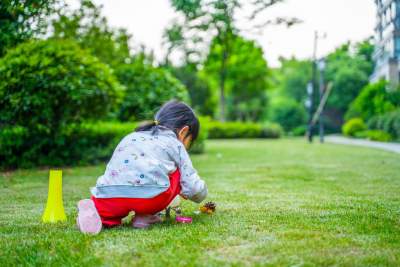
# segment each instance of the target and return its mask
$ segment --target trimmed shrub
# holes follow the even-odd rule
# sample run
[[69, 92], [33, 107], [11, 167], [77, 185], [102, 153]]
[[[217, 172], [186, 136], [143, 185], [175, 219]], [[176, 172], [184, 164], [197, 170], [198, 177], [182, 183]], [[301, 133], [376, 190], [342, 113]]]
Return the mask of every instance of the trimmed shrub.
[[276, 124], [265, 124], [265, 125], [254, 123], [228, 122], [223, 123], [216, 121], [210, 121], [208, 124], [208, 135], [209, 139], [222, 139], [245, 138], [279, 138], [282, 134], [282, 130], [280, 126]]
[[364, 131], [358, 132], [355, 134], [355, 137], [360, 138], [366, 138], [366, 139], [374, 141], [387, 142], [391, 141], [392, 139], [391, 135], [383, 131], [379, 130], [368, 130]]
[[178, 80], [167, 71], [163, 69], [154, 67], [145, 62], [144, 59], [138, 58], [133, 63], [123, 65], [116, 69], [116, 74], [120, 82], [126, 86], [126, 93], [120, 108], [119, 119], [123, 121], [132, 121], [152, 119], [156, 110], [166, 102], [172, 99], [175, 99], [187, 102], [189, 98], [186, 87]]
[[371, 84], [365, 86], [357, 97], [351, 104], [349, 109], [345, 116], [346, 120], [352, 118], [359, 117], [364, 120], [368, 120], [374, 116], [381, 115], [393, 111], [397, 108], [400, 108], [400, 90], [388, 91], [387, 88], [387, 81], [382, 80], [377, 83]]
[[288, 132], [299, 126], [304, 125], [306, 122], [307, 116], [305, 108], [302, 105], [291, 99], [283, 98], [276, 102], [271, 104], [272, 105], [269, 117], [272, 121], [280, 124], [286, 132]]
[[34, 41], [22, 44], [8, 52], [0, 61], [0, 124], [7, 125], [28, 127], [31, 131], [37, 128], [46, 132], [58, 131], [60, 127], [64, 127], [71, 123], [78, 123], [84, 119], [98, 119], [106, 115], [116, 104], [122, 93], [122, 88], [112, 74], [111, 69], [97, 59], [78, 47], [75, 43], [67, 41], [46, 40], [48, 41]]
[[[61, 132], [56, 139], [43, 139], [39, 137], [30, 137], [28, 128], [20, 127], [8, 127], [3, 129], [0, 133], [0, 169], [23, 168], [29, 168], [37, 166], [66, 166], [95, 164], [106, 161], [110, 159], [115, 148], [122, 138], [134, 131], [138, 123], [102, 122], [95, 123], [87, 123], [71, 126]], [[199, 137], [190, 149], [190, 153], [197, 154], [203, 153], [205, 149], [205, 141], [207, 137], [207, 123], [202, 122]]]
[[110, 110], [118, 103], [123, 90], [112, 73], [111, 69], [70, 41], [45, 40], [47, 41], [33, 41], [22, 44], [8, 52], [0, 61], [0, 126], [2, 130], [0, 134], [0, 165], [4, 168], [57, 164], [58, 165], [72, 163], [74, 158], [68, 160], [64, 155], [75, 149], [77, 140], [71, 139], [68, 131], [73, 131], [85, 119], [97, 120], [107, 115]]
[[277, 139], [281, 137], [283, 135], [284, 131], [280, 124], [276, 123], [268, 122], [264, 122], [262, 125], [262, 132], [260, 137], [263, 138]]
[[5, 129], [0, 132], [0, 169], [21, 168], [28, 168], [38, 166], [61, 166], [82, 165], [98, 163], [109, 159], [116, 146], [123, 137], [133, 131], [136, 126], [134, 123], [118, 123], [100, 122], [96, 123], [70, 126], [59, 133], [55, 139], [43, 138], [40, 136], [30, 136], [29, 129], [22, 127], [10, 127]]
[[395, 111], [387, 113], [383, 115], [372, 117], [368, 122], [368, 128], [374, 130], [380, 130], [386, 132], [391, 135], [394, 139], [400, 140], [400, 109]]
[[342, 131], [344, 135], [354, 137], [358, 131], [359, 132], [363, 131], [367, 128], [363, 120], [359, 118], [353, 118], [344, 124], [342, 128]]
[[208, 137], [208, 124], [209, 120], [206, 118], [201, 117], [199, 118], [200, 122], [200, 131], [197, 139], [192, 145], [189, 152], [195, 154], [200, 154], [204, 152], [205, 150], [205, 142]]
[[303, 126], [296, 127], [296, 128], [291, 131], [291, 134], [294, 136], [305, 136], [305, 135], [307, 131], [307, 127], [303, 125]]

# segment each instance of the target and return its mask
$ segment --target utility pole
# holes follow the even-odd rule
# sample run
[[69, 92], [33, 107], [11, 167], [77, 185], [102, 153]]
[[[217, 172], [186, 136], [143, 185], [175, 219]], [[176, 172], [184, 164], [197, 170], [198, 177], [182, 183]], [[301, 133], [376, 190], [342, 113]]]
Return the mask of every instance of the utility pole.
[[319, 36], [318, 31], [315, 31], [314, 36], [313, 56], [312, 59], [312, 77], [311, 82], [307, 88], [309, 100], [308, 101], [308, 106], [309, 116], [308, 125], [307, 136], [309, 143], [313, 143], [313, 127], [312, 120], [314, 108], [314, 94], [316, 90], [317, 86], [317, 58], [318, 40], [326, 37], [326, 34], [320, 35]]
[[316, 62], [317, 53], [318, 37], [318, 32], [316, 31], [315, 30], [314, 37], [313, 55], [312, 60], [312, 73], [311, 86], [307, 87], [309, 100], [308, 105], [309, 116], [308, 125], [307, 136], [309, 143], [313, 143], [313, 130], [312, 119], [313, 115], [314, 97], [314, 93], [316, 86], [316, 73], [317, 69]]
[[[319, 100], [321, 104], [323, 97], [323, 96], [325, 92], [325, 67], [326, 65], [325, 60], [323, 57], [319, 62], [319, 69], [320, 73], [319, 78]], [[324, 116], [323, 108], [319, 117], [319, 133], [320, 143], [324, 143], [324, 133], [323, 114]]]

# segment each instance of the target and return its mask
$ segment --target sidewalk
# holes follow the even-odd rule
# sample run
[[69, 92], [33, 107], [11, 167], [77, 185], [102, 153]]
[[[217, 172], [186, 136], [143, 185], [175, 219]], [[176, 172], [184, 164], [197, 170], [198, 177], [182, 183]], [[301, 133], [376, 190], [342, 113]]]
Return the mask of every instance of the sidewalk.
[[325, 140], [329, 143], [348, 145], [352, 145], [368, 147], [380, 149], [393, 152], [398, 153], [400, 154], [400, 143], [391, 143], [381, 142], [371, 141], [360, 139], [354, 139], [336, 135], [332, 135], [330, 136], [326, 136]]

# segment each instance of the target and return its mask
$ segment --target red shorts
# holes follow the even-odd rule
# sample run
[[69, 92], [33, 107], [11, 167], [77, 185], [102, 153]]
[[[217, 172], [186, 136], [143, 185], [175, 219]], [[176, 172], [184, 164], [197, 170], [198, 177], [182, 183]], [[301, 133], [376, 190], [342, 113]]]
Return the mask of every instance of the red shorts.
[[91, 198], [94, 202], [97, 210], [101, 218], [103, 225], [110, 227], [122, 224], [121, 223], [121, 219], [127, 216], [131, 210], [138, 214], [155, 214], [165, 209], [171, 202], [181, 191], [180, 180], [180, 174], [179, 170], [177, 170], [169, 175], [170, 181], [170, 187], [164, 192], [152, 198], [95, 198], [93, 195]]

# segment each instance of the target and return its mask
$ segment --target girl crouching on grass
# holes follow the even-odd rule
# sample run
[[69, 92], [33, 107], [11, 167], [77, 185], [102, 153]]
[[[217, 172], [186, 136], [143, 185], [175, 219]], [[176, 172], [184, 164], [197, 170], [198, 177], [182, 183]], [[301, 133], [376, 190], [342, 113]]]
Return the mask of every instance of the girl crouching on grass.
[[190, 107], [182, 102], [172, 101], [162, 106], [157, 113], [153, 122], [140, 126], [132, 133], [123, 138], [116, 148], [107, 166], [104, 174], [98, 178], [96, 186], [91, 189], [92, 197], [78, 202], [78, 211], [77, 224], [81, 232], [98, 234], [101, 230], [103, 224], [106, 228], [121, 225], [121, 219], [127, 216], [130, 211], [135, 211], [135, 216], [133, 222], [133, 228], [145, 228], [154, 223], [160, 222], [160, 217], [155, 214], [166, 208], [179, 193], [184, 198], [199, 203], [204, 200], [207, 195], [207, 188], [205, 182], [201, 180], [196, 171], [193, 167], [187, 150], [196, 139], [200, 128], [199, 121]]

